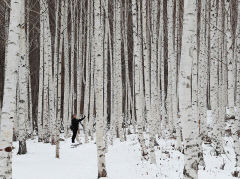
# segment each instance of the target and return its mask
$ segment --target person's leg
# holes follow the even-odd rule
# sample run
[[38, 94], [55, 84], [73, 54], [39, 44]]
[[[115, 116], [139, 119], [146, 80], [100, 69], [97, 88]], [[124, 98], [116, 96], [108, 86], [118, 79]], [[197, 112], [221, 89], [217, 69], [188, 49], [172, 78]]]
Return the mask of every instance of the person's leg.
[[72, 143], [75, 143], [76, 133], [77, 135], [77, 130], [73, 130], [72, 141]]

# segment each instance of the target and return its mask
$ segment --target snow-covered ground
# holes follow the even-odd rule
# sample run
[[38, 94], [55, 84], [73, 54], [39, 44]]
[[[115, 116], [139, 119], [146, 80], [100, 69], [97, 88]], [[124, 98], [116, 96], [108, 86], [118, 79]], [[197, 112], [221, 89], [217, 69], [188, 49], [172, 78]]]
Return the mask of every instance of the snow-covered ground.
[[[60, 159], [55, 159], [55, 145], [39, 143], [35, 140], [30, 140], [27, 142], [28, 154], [20, 156], [16, 155], [17, 151], [17, 143], [14, 143], [15, 148], [13, 154], [13, 179], [97, 179], [97, 158], [96, 145], [92, 142], [78, 146], [77, 148], [71, 148], [71, 144], [70, 139], [65, 141], [61, 142]], [[156, 149], [157, 165], [153, 165], [141, 160], [140, 149], [136, 135], [128, 135], [128, 141], [121, 143], [117, 138], [114, 142], [114, 145], [109, 147], [108, 153], [106, 155], [106, 162], [108, 175], [108, 179], [166, 179], [182, 179], [183, 163], [183, 156], [180, 152], [173, 150], [173, 141], [169, 140], [166, 141], [162, 139], [158, 141], [160, 145]], [[216, 157], [211, 155], [211, 147], [208, 145], [204, 145], [204, 158], [206, 162], [206, 170], [199, 170], [199, 179], [232, 179], [231, 173], [234, 169], [234, 154], [232, 148], [232, 142], [230, 138], [225, 138], [227, 148], [225, 148], [226, 154], [221, 157]], [[224, 165], [224, 170], [220, 169]]]

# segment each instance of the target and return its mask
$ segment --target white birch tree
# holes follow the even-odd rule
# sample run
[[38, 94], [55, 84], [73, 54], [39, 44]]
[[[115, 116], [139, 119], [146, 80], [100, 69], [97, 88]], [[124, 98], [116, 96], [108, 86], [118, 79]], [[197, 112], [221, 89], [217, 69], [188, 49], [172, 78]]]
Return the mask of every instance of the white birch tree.
[[107, 175], [105, 160], [105, 148], [103, 134], [104, 136], [104, 126], [103, 105], [103, 50], [102, 46], [103, 42], [103, 17], [104, 19], [103, 13], [102, 15], [103, 11], [101, 4], [101, 0], [96, 0], [94, 3], [94, 13], [95, 17], [94, 22], [95, 26], [94, 27], [94, 34], [95, 62], [95, 70], [96, 78], [95, 82], [96, 102], [96, 143], [97, 147], [98, 165], [98, 178], [104, 177], [108, 176]]
[[141, 32], [139, 27], [137, 26], [140, 25], [140, 16], [138, 16], [140, 12], [140, 6], [138, 6], [138, 2], [135, 0], [133, 0], [132, 3], [133, 24], [133, 38], [134, 44], [133, 55], [135, 66], [135, 80], [134, 78], [135, 83], [135, 87], [136, 107], [136, 114], [138, 126], [138, 136], [142, 151], [142, 156], [147, 159], [148, 154], [143, 133], [143, 124], [144, 118], [143, 113], [144, 107], [143, 109], [144, 104], [143, 99], [144, 101], [143, 86], [142, 66], [141, 53], [141, 35], [140, 37]]
[[196, 50], [195, 48], [196, 44], [194, 39], [196, 36], [196, 19], [197, 15], [196, 10], [196, 1], [192, 1], [184, 0], [184, 9], [183, 32], [183, 44], [184, 48], [182, 50], [181, 61], [180, 65], [179, 88], [179, 92], [180, 112], [183, 130], [184, 150], [184, 178], [188, 179], [192, 178], [197, 179], [198, 177], [198, 145], [197, 141], [198, 135], [196, 132], [198, 128], [197, 120], [192, 114], [191, 89], [191, 74], [193, 62], [196, 57]]
[[9, 30], [9, 34], [7, 46], [6, 62], [5, 73], [4, 92], [2, 110], [0, 132], [0, 177], [4, 179], [12, 179], [12, 147], [13, 125], [13, 120], [15, 119], [16, 101], [17, 67], [19, 61], [20, 55], [20, 50], [19, 46], [20, 42], [19, 40], [21, 33], [22, 28], [21, 19], [21, 14], [24, 10], [24, 1], [20, 0], [12, 0], [11, 3], [10, 17]]
[[[22, 15], [20, 21], [20, 26], [21, 26], [19, 38], [19, 49], [20, 57], [18, 62], [19, 64], [18, 74], [19, 76], [19, 87], [18, 116], [18, 137], [19, 145], [18, 154], [26, 154], [27, 152], [26, 142], [27, 134], [27, 121], [28, 113], [27, 115], [28, 107], [28, 99], [27, 95], [28, 90], [27, 89], [28, 79], [28, 75], [26, 65], [26, 46], [25, 41], [26, 43], [25, 32], [25, 9], [21, 9], [21, 13]], [[23, 1], [23, 5], [25, 8], [25, 1]]]

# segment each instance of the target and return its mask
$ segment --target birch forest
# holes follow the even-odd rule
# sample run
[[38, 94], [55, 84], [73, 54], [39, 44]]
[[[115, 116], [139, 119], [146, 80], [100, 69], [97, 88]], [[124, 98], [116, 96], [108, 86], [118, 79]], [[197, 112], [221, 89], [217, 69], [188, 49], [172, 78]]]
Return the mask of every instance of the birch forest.
[[[95, 179], [99, 178], [118, 179], [211, 179], [222, 178], [227, 179], [240, 178], [240, 9], [240, 0], [0, 0], [0, 179]], [[78, 125], [75, 137], [72, 138], [73, 115], [82, 120]], [[71, 144], [76, 137], [77, 143]]]

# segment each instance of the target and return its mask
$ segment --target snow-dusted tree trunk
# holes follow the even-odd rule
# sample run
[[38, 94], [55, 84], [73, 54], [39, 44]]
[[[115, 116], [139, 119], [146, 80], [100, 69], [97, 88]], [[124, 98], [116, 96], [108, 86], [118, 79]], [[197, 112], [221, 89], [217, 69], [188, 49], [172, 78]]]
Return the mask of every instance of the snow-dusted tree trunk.
[[134, 41], [133, 55], [135, 66], [135, 80], [134, 78], [135, 83], [135, 87], [136, 107], [136, 114], [138, 125], [138, 135], [140, 143], [142, 150], [142, 155], [145, 159], [146, 158], [148, 154], [147, 149], [145, 143], [145, 139], [143, 133], [143, 127], [144, 115], [143, 117], [144, 104], [143, 99], [144, 101], [143, 88], [143, 82], [142, 69], [141, 50], [141, 36], [140, 38], [141, 31], [139, 27], [138, 29], [138, 24], [140, 28], [140, 16], [138, 16], [140, 12], [140, 4], [139, 7], [136, 0], [132, 0], [132, 5], [133, 23], [133, 43]]
[[63, 1], [62, 0], [60, 10], [58, 11], [62, 12], [61, 19], [60, 35], [59, 48], [59, 56], [57, 64], [57, 99], [56, 104], [57, 109], [56, 114], [56, 124], [55, 128], [56, 136], [56, 158], [60, 158], [60, 132], [61, 114], [61, 95], [62, 89], [61, 91], [62, 85], [62, 81], [61, 83], [62, 77], [62, 63], [63, 51], [64, 29], [65, 28], [64, 23], [64, 18], [63, 11], [64, 13], [65, 2]]
[[[53, 112], [50, 116], [50, 108], [52, 113], [53, 111], [53, 98], [52, 77], [52, 65], [51, 67], [52, 61], [52, 56], [51, 37], [49, 17], [49, 11], [48, 2], [45, 0], [41, 0], [40, 3], [40, 7], [44, 13], [39, 16], [43, 16], [43, 46], [42, 44], [43, 50], [43, 100], [43, 133], [44, 131], [43, 139], [45, 143], [49, 143], [50, 139], [50, 120], [52, 120], [53, 114]], [[50, 95], [52, 96], [50, 100], [52, 101], [49, 101]], [[50, 83], [52, 84], [50, 86], [49, 82]]]
[[177, 33], [180, 27], [180, 25], [179, 18], [174, 19], [174, 13], [176, 17], [177, 16], [179, 9], [179, 1], [173, 1], [173, 8], [172, 12], [173, 20], [173, 29], [172, 34], [173, 44], [173, 60], [171, 60], [172, 76], [171, 81], [172, 79], [172, 89], [171, 93], [172, 103], [172, 109], [173, 125], [176, 132], [175, 137], [176, 135], [176, 147], [174, 147], [178, 150], [180, 150], [181, 146], [181, 135], [180, 120], [178, 116], [178, 91], [177, 87], [178, 69], [177, 63], [178, 64], [178, 39]]
[[[236, 165], [234, 166], [238, 167], [238, 171], [239, 170], [240, 164], [240, 144], [238, 134], [240, 123], [240, 37], [239, 34], [236, 40], [236, 49], [238, 49], [236, 52], [237, 73], [236, 94], [236, 114], [234, 124], [232, 127], [232, 136], [234, 144], [235, 145], [233, 145], [236, 157]], [[240, 34], [240, 11], [239, 13], [240, 7], [240, 0], [238, 0], [238, 10], [237, 26], [238, 32], [236, 33]]]
[[[150, 95], [150, 86], [151, 88], [150, 81], [150, 53], [149, 38], [149, 23], [150, 19], [148, 14], [147, 11], [148, 6], [148, 2], [147, 0], [143, 0], [142, 3], [142, 8], [141, 12], [142, 18], [142, 32], [143, 40], [142, 38], [143, 53], [144, 67], [144, 83], [145, 95], [145, 99], [144, 118], [146, 118], [148, 122], [148, 119], [149, 121], [151, 117], [150, 110], [150, 102], [151, 104]], [[145, 110], [146, 108], [146, 112], [145, 114]]]
[[224, 126], [223, 125], [223, 121], [219, 120], [221, 119], [219, 115], [219, 97], [218, 70], [218, 66], [219, 58], [218, 53], [219, 55], [218, 40], [218, 31], [217, 27], [218, 23], [218, 18], [217, 9], [220, 9], [219, 8], [216, 3], [218, 1], [212, 1], [211, 4], [211, 30], [210, 34], [211, 38], [211, 42], [210, 61], [210, 98], [212, 113], [212, 125], [213, 129], [211, 133], [212, 137], [213, 146], [215, 150], [217, 155], [221, 154], [223, 152], [223, 148], [222, 131]]
[[157, 0], [153, 0], [151, 6], [152, 12], [151, 17], [152, 21], [151, 26], [152, 31], [151, 38], [151, 105], [150, 112], [151, 116], [148, 120], [149, 124], [149, 128], [150, 138], [149, 144], [150, 150], [150, 159], [151, 163], [156, 163], [156, 158], [154, 149], [154, 145], [156, 132], [156, 128], [157, 120], [159, 116], [158, 105], [158, 98], [159, 100], [157, 85], [157, 28], [156, 24], [157, 20]]
[[161, 63], [161, 85], [161, 100], [162, 126], [162, 131], [163, 137], [166, 137], [167, 122], [167, 102], [166, 98], [167, 94], [168, 68], [167, 49], [166, 49], [168, 44], [167, 43], [168, 36], [167, 31], [167, 27], [166, 29], [167, 23], [167, 1], [162, 1], [162, 26], [161, 24], [162, 30], [162, 35], [163, 37], [161, 45], [162, 46]]
[[[44, 27], [43, 7], [44, 6], [40, 5], [40, 40], [40, 59], [39, 76], [39, 80], [38, 97], [38, 140], [40, 143], [43, 139], [43, 76], [44, 66], [43, 62], [44, 60], [43, 56], [44, 52], [43, 48], [44, 40], [44, 34], [43, 25]], [[41, 2], [42, 4], [42, 1]]]
[[30, 1], [28, 0], [26, 2], [26, 38], [26, 52], [25, 56], [26, 60], [27, 80], [27, 94], [28, 92], [27, 101], [27, 108], [28, 112], [27, 121], [27, 130], [28, 134], [32, 139], [34, 138], [33, 133], [34, 133], [33, 128], [33, 123], [32, 106], [32, 89], [31, 80], [30, 63], [30, 57], [29, 59], [30, 51], [30, 15]]
[[[230, 13], [228, 14], [227, 15], [227, 29], [226, 33], [227, 39], [227, 59], [228, 65], [227, 63], [228, 71], [228, 102], [229, 112], [229, 116], [234, 116], [235, 113], [234, 108], [234, 97], [235, 79], [235, 66], [234, 53], [235, 49], [234, 38], [232, 31], [231, 17]], [[226, 8], [229, 8], [231, 1], [227, 2], [226, 3]]]
[[[90, 61], [92, 56], [91, 52], [92, 42], [92, 34], [91, 24], [92, 26], [91, 19], [91, 11], [92, 13], [91, 1], [89, 1], [88, 6], [88, 19], [87, 23], [88, 27], [87, 32], [87, 47], [85, 67], [85, 84], [84, 101], [84, 115], [89, 116], [89, 102], [90, 84], [90, 65], [91, 61]], [[84, 120], [84, 128], [85, 142], [88, 143], [88, 120]]]
[[168, 120], [168, 129], [170, 133], [170, 137], [171, 135], [172, 137], [174, 128], [173, 124], [173, 120], [177, 120], [175, 119], [173, 119], [173, 112], [172, 97], [173, 97], [172, 93], [175, 93], [172, 88], [173, 82], [172, 76], [174, 72], [172, 70], [173, 63], [175, 62], [173, 47], [174, 42], [173, 35], [173, 16], [172, 18], [173, 12], [173, 4], [172, 0], [169, 0], [167, 5], [167, 22], [168, 28], [167, 26], [168, 43], [167, 47], [168, 53], [167, 51], [168, 67], [168, 73], [167, 78], [168, 76], [167, 91], [167, 99], [166, 103]]
[[198, 92], [198, 100], [199, 120], [199, 133], [201, 137], [206, 137], [207, 135], [207, 103], [206, 99], [207, 93], [206, 95], [207, 89], [207, 70], [208, 66], [207, 59], [207, 46], [205, 38], [205, 23], [206, 19], [204, 18], [205, 16], [206, 11], [205, 8], [206, 4], [205, 1], [201, 1], [201, 7], [200, 26], [200, 38], [199, 54], [198, 59], [199, 57], [198, 74], [198, 87], [199, 85]]
[[115, 116], [117, 121], [116, 122], [118, 134], [120, 138], [120, 142], [124, 140], [122, 124], [123, 124], [122, 104], [122, 72], [121, 53], [121, 6], [121, 2], [120, 0], [116, 0], [114, 4], [114, 21], [115, 19], [114, 26], [114, 55], [113, 59], [114, 63], [114, 79], [111, 80], [115, 80], [114, 84], [115, 96], [115, 105], [114, 107], [116, 112], [116, 116]]
[[[197, 23], [197, 28], [199, 29], [197, 39], [197, 90], [195, 85], [194, 89], [195, 87], [195, 95], [198, 95], [194, 97], [196, 108], [197, 106], [197, 113], [198, 123], [198, 129], [199, 139], [198, 139], [200, 151], [199, 156], [199, 161], [202, 166], [204, 166], [203, 154], [202, 143], [204, 138], [206, 138], [207, 134], [207, 105], [206, 101], [207, 93], [206, 95], [207, 89], [207, 71], [208, 67], [207, 56], [207, 46], [205, 38], [205, 28], [206, 24], [205, 13], [206, 13], [205, 8], [206, 4], [205, 1], [199, 1], [200, 4], [198, 4], [199, 9], [198, 9], [200, 14], [199, 15]], [[196, 81], [196, 77], [195, 75], [195, 79]], [[195, 73], [196, 75], [196, 70]]]
[[[70, 3], [71, 17], [71, 43], [70, 48], [71, 46], [71, 51], [70, 60], [71, 58], [70, 65], [70, 74], [69, 72], [70, 78], [69, 101], [69, 115], [67, 116], [71, 117], [71, 115], [75, 113], [74, 108], [74, 100], [75, 96], [74, 91], [74, 70], [75, 46], [75, 36], [76, 24], [75, 20], [76, 20], [75, 14], [76, 4], [76, 0], [72, 0]], [[69, 127], [71, 122], [70, 120], [72, 119], [68, 119], [68, 125]]]
[[108, 90], [107, 86], [108, 86], [108, 51], [109, 29], [109, 25], [108, 8], [108, 0], [105, 0], [104, 5], [105, 18], [104, 31], [104, 36], [103, 45], [104, 49], [103, 53], [104, 65], [104, 97], [103, 95], [104, 103], [104, 110], [103, 114], [104, 118], [104, 139], [106, 151], [107, 153], [108, 143], [108, 132], [107, 134], [108, 128], [107, 120], [108, 114], [108, 98], [107, 94]]
[[55, 22], [56, 20], [55, 28], [54, 49], [53, 64], [54, 62], [53, 71], [53, 76], [54, 94], [54, 117], [52, 121], [52, 130], [51, 142], [52, 144], [56, 144], [56, 132], [57, 114], [57, 106], [58, 88], [58, 61], [60, 61], [59, 56], [59, 8], [59, 0], [55, 0], [56, 9], [55, 14]]
[[[95, 96], [95, 65], [95, 48], [93, 48], [92, 51], [92, 56], [90, 64], [91, 65], [90, 74], [91, 75], [90, 80], [90, 92], [89, 109], [89, 128], [91, 139], [92, 141], [94, 138], [94, 130], [93, 132], [94, 126], [93, 128], [95, 118], [94, 116], [94, 112]], [[91, 14], [91, 20], [90, 27], [92, 27], [93, 22], [93, 18], [94, 14], [92, 13]], [[94, 29], [92, 29], [91, 32], [91, 36], [93, 35], [94, 31]], [[91, 10], [92, 12], [93, 4], [90, 5], [92, 5]]]
[[69, 92], [70, 82], [69, 73], [70, 75], [69, 68], [69, 45], [68, 28], [68, 8], [69, 2], [66, 0], [65, 1], [65, 5], [63, 10], [62, 10], [64, 14], [63, 18], [64, 18], [63, 22], [64, 26], [64, 31], [63, 29], [64, 37], [64, 75], [64, 101], [63, 110], [64, 110], [63, 114], [64, 114], [63, 118], [64, 126], [64, 137], [67, 138], [68, 138], [69, 134], [69, 121], [71, 120], [71, 116], [69, 116]]
[[103, 50], [102, 46], [103, 42], [103, 17], [104, 19], [103, 13], [102, 15], [103, 11], [101, 4], [101, 0], [96, 0], [94, 3], [94, 13], [95, 17], [94, 22], [95, 26], [94, 27], [94, 34], [95, 62], [96, 66], [95, 70], [96, 78], [95, 82], [96, 102], [96, 143], [97, 147], [98, 165], [98, 178], [104, 177], [108, 176], [107, 175], [105, 160], [105, 148], [103, 134], [104, 136], [104, 129], [103, 102]]
[[21, 33], [20, 33], [23, 27], [20, 25], [21, 21], [21, 14], [24, 10], [24, 0], [12, 0], [11, 3], [10, 17], [9, 32], [9, 36], [8, 38], [6, 59], [5, 74], [4, 91], [2, 111], [1, 119], [0, 134], [0, 177], [4, 179], [12, 179], [12, 147], [13, 125], [13, 121], [15, 117], [16, 105], [16, 98], [17, 70], [18, 62], [20, 57], [19, 38]]
[[89, 106], [89, 128], [91, 139], [92, 141], [94, 138], [94, 133], [93, 129], [94, 119], [94, 104], [95, 94], [94, 83], [94, 79], [95, 63], [95, 58], [92, 58], [91, 61], [91, 83], [90, 87], [91, 86]]
[[[126, 1], [123, 5], [124, 10], [123, 19], [124, 19], [123, 34], [124, 51], [125, 73], [125, 78], [126, 94], [125, 98], [126, 98], [124, 107], [125, 109], [125, 125], [128, 121], [129, 124], [133, 124], [133, 122], [131, 118], [130, 112], [130, 108], [133, 102], [132, 99], [131, 89], [130, 82], [129, 68], [128, 51], [128, 15], [129, 11], [128, 6], [128, 1]], [[130, 128], [128, 129], [129, 131], [131, 126], [127, 126]]]
[[80, 3], [80, 9], [78, 13], [79, 19], [78, 30], [77, 35], [78, 33], [78, 50], [77, 67], [77, 115], [80, 115], [81, 97], [82, 85], [83, 68], [82, 65], [83, 58], [82, 57], [82, 45], [83, 47], [82, 38], [82, 3]]
[[163, 1], [159, 1], [159, 12], [160, 10], [159, 16], [158, 23], [159, 21], [158, 28], [158, 49], [157, 53], [158, 61], [158, 82], [157, 80], [158, 88], [159, 99], [158, 101], [159, 105], [158, 106], [159, 110], [160, 118], [158, 121], [158, 128], [157, 133], [159, 137], [161, 136], [162, 132], [162, 126], [164, 123], [165, 122], [164, 117], [164, 112], [165, 106], [163, 109], [163, 92], [165, 91], [161, 89], [164, 89], [163, 76], [164, 76], [163, 69], [164, 68], [163, 63], [163, 34], [163, 14], [162, 7], [163, 9], [162, 2]]
[[[28, 109], [28, 103], [27, 99], [28, 99], [27, 89], [28, 79], [28, 75], [26, 67], [26, 46], [25, 41], [26, 43], [25, 32], [25, 9], [21, 9], [21, 13], [22, 15], [20, 21], [21, 26], [19, 36], [19, 52], [20, 56], [19, 61], [19, 69], [18, 73], [19, 77], [19, 92], [18, 111], [18, 121], [19, 119], [18, 126], [18, 137], [19, 145], [18, 154], [26, 154], [27, 152], [26, 142], [27, 134], [27, 130], [26, 132], [27, 126], [27, 121], [28, 113], [27, 115]], [[23, 5], [25, 8], [25, 1], [23, 1]]]
[[184, 0], [184, 9], [183, 32], [183, 46], [180, 65], [179, 89], [179, 95], [180, 111], [181, 119], [183, 126], [184, 152], [184, 178], [189, 179], [198, 179], [198, 142], [197, 144], [198, 133], [196, 132], [198, 129], [198, 125], [197, 120], [192, 114], [191, 87], [192, 66], [195, 58], [196, 58], [196, 52], [194, 48], [196, 44], [195, 42], [196, 34], [196, 19], [197, 15], [196, 10], [196, 1]]

